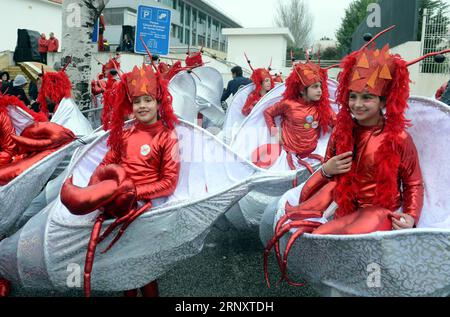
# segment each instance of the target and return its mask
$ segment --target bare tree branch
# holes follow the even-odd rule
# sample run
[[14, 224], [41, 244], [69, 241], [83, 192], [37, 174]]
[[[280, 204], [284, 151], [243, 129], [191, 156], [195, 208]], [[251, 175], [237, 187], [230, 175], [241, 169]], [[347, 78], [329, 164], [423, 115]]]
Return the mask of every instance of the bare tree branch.
[[286, 1], [279, 1], [277, 9], [277, 13], [275, 21], [276, 25], [280, 27], [285, 27], [289, 28], [295, 40], [296, 47], [308, 47], [311, 43], [311, 33], [313, 25], [313, 18], [309, 11], [309, 8], [307, 4], [304, 0], [288, 0]]

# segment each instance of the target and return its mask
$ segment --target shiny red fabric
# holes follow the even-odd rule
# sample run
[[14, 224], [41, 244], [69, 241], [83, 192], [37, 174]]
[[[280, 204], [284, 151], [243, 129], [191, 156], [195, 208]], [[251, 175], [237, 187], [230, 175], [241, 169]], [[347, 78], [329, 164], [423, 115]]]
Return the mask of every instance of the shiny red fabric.
[[41, 151], [58, 148], [75, 140], [77, 138], [72, 131], [58, 124], [50, 122], [37, 122], [25, 128], [20, 136], [12, 135], [12, 137], [19, 149], [20, 153], [27, 153], [27, 154]]
[[0, 187], [10, 182], [29, 168], [59, 148], [71, 142], [76, 139], [75, 135], [69, 130], [56, 124], [48, 122], [41, 122], [39, 123], [35, 123], [24, 130], [21, 136], [11, 135], [11, 137], [15, 142], [20, 152], [24, 158], [19, 160], [19, 156], [16, 154], [14, 162], [10, 163], [5, 166], [0, 167]]
[[151, 125], [146, 125], [139, 123], [124, 131], [122, 147], [123, 151], [119, 152], [111, 149], [106, 155], [100, 166], [105, 166], [109, 164], [119, 164], [124, 168], [129, 178], [131, 178], [136, 186], [138, 200], [143, 200], [147, 201], [156, 198], [169, 196], [173, 193], [176, 187], [178, 180], [180, 166], [179, 157], [178, 140], [174, 132], [164, 126], [161, 120]]
[[115, 164], [111, 164], [106, 166], [102, 166], [96, 169], [87, 187], [83, 188], [73, 185], [72, 178], [67, 179], [63, 185], [61, 192], [61, 200], [71, 213], [77, 215], [85, 215], [99, 209], [105, 212], [108, 216], [117, 218], [125, 215], [136, 205], [136, 191], [134, 183], [128, 178], [125, 171], [121, 166]]
[[0, 168], [0, 186], [4, 186], [10, 182], [29, 168], [55, 151], [56, 149], [51, 150], [45, 150], [34, 155], [18, 161], [16, 161]]
[[9, 296], [11, 288], [11, 284], [8, 280], [4, 279], [0, 279], [0, 298]]
[[92, 95], [96, 96], [103, 93], [106, 89], [106, 81], [102, 79], [97, 79], [99, 80], [92, 80], [91, 83], [91, 91]]
[[[302, 100], [298, 101], [289, 100], [285, 100], [265, 110], [264, 115], [267, 125], [273, 136], [277, 133], [275, 118], [281, 116], [282, 121], [281, 126], [284, 145], [283, 146], [286, 151], [290, 153], [295, 153], [301, 157], [305, 157], [315, 151], [321, 131], [320, 126], [320, 119], [318, 109], [315, 103], [307, 103]], [[307, 121], [309, 116], [312, 120]]]
[[[378, 164], [377, 155], [378, 150], [388, 136], [384, 131], [382, 126], [368, 127], [357, 126], [355, 130], [355, 148], [356, 154], [354, 157], [352, 170], [356, 173], [354, 178], [350, 182], [355, 189], [350, 192], [355, 193], [352, 198], [354, 209], [366, 208], [373, 206], [378, 206], [394, 211], [403, 206], [403, 212], [413, 217], [417, 224], [419, 220], [423, 204], [424, 191], [423, 180], [417, 150], [410, 135], [406, 132], [400, 133], [400, 138], [401, 142], [392, 150], [399, 153], [400, 157], [400, 162], [397, 171], [391, 177], [397, 180], [397, 190], [393, 200], [393, 204], [386, 208], [383, 201], [380, 201], [380, 189], [378, 185], [378, 175], [380, 172], [380, 165]], [[326, 156], [326, 161], [334, 156], [336, 152], [335, 147], [337, 135], [333, 134], [329, 143]]]
[[393, 213], [389, 210], [379, 207], [368, 207], [346, 216], [335, 219], [321, 226], [313, 231], [312, 234], [325, 235], [341, 235], [364, 234], [368, 234], [380, 231], [392, 231], [392, 217]]
[[12, 158], [16, 153], [16, 145], [11, 135], [15, 135], [15, 130], [11, 121], [6, 111], [0, 111], [0, 166], [4, 166], [11, 162]]

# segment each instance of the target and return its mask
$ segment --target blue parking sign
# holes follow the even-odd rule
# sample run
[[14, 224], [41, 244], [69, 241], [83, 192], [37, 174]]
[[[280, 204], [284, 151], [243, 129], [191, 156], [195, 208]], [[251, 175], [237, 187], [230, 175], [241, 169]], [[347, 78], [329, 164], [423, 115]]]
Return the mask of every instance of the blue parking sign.
[[171, 11], [166, 9], [155, 7], [140, 5], [138, 7], [138, 12], [135, 42], [135, 53], [146, 54], [145, 48], [140, 39], [140, 35], [150, 50], [152, 54], [165, 55], [169, 55], [170, 39], [171, 15]]

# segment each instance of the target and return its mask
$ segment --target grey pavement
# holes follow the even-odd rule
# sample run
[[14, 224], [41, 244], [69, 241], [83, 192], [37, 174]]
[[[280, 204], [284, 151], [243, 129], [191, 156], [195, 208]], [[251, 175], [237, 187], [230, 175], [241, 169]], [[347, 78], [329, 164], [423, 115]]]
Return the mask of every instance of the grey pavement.
[[[269, 290], [265, 283], [263, 271], [263, 246], [255, 232], [240, 232], [230, 227], [222, 227], [221, 229], [214, 227], [206, 240], [202, 252], [196, 256], [181, 262], [173, 269], [158, 279], [161, 297], [305, 297], [318, 296], [308, 285], [298, 288], [290, 286], [284, 283], [278, 287], [272, 286]], [[83, 296], [82, 292], [61, 293], [45, 291], [36, 291], [14, 290], [12, 296], [66, 297]], [[271, 255], [269, 269], [272, 284], [275, 284], [279, 276], [279, 271], [274, 254]], [[93, 293], [93, 296], [122, 296], [122, 293]]]

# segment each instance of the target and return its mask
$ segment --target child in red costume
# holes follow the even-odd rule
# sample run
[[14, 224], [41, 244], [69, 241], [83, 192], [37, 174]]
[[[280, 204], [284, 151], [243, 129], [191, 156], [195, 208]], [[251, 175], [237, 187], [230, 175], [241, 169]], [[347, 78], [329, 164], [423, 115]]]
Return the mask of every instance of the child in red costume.
[[[341, 107], [335, 128], [329, 142], [324, 165], [321, 170], [315, 173], [305, 184], [300, 195], [300, 204], [296, 207], [286, 204], [285, 215], [279, 220], [275, 229], [276, 235], [268, 244], [265, 254], [265, 269], [268, 253], [274, 245], [283, 276], [289, 283], [286, 273], [287, 257], [296, 239], [305, 232], [316, 234], [363, 234], [379, 231], [410, 229], [418, 224], [423, 204], [424, 188], [417, 150], [411, 137], [406, 130], [408, 123], [405, 116], [409, 94], [409, 75], [407, 67], [417, 62], [406, 63], [399, 55], [391, 55], [387, 45], [381, 50], [364, 48], [345, 57], [341, 64], [342, 71], [338, 79], [339, 83], [337, 100]], [[298, 229], [288, 242], [282, 263], [278, 243], [279, 239], [292, 228]], [[323, 225], [319, 222], [306, 220], [325, 217], [329, 219], [331, 215], [326, 213], [333, 209], [333, 200], [338, 205], [333, 220]], [[268, 282], [267, 268], [266, 277]]]
[[[297, 156], [300, 162], [306, 158], [314, 158], [322, 160], [322, 158], [312, 155], [317, 146], [320, 135], [327, 134], [329, 127], [334, 125], [335, 117], [334, 113], [330, 105], [327, 84], [327, 71], [320, 68], [320, 66], [308, 61], [306, 64], [300, 63], [294, 65], [293, 71], [286, 81], [286, 90], [283, 96], [283, 100], [264, 111], [264, 116], [268, 127], [272, 136], [279, 140], [282, 146], [288, 154], [288, 161], [291, 169], [296, 169], [292, 161], [292, 155]], [[275, 118], [281, 116], [281, 133], [275, 124]], [[311, 172], [313, 171], [308, 165], [306, 165]]]
[[41, 112], [48, 117], [52, 115], [56, 112], [59, 105], [64, 98], [71, 98], [72, 94], [72, 85], [64, 69], [69, 65], [67, 64], [63, 69], [57, 72], [45, 72], [42, 77], [42, 83], [40, 91], [39, 90], [38, 101], [41, 106]]
[[252, 111], [255, 106], [260, 100], [261, 98], [274, 88], [275, 84], [274, 80], [270, 73], [270, 65], [268, 69], [263, 68], [253, 69], [251, 64], [246, 55], [245, 56], [247, 59], [247, 63], [248, 63], [253, 72], [251, 78], [251, 79], [255, 85], [255, 89], [248, 97], [241, 111], [243, 115], [247, 117]]
[[[101, 212], [97, 219], [89, 245], [86, 258], [85, 273], [85, 295], [90, 296], [90, 273], [92, 268], [96, 245], [104, 239], [118, 223], [116, 222], [100, 236], [101, 223], [109, 216], [119, 219], [129, 217], [122, 228], [123, 232], [128, 225], [141, 214], [151, 208], [153, 199], [170, 196], [175, 190], [177, 185], [180, 166], [179, 159], [178, 140], [174, 131], [174, 126], [177, 122], [171, 105], [172, 98], [168, 90], [168, 83], [158, 71], [154, 72], [151, 66], [143, 65], [141, 69], [135, 67], [131, 73], [124, 74], [121, 79], [115, 86], [115, 101], [110, 125], [111, 131], [108, 143], [110, 149], [93, 174], [88, 187], [80, 188], [71, 184], [71, 178], [64, 185], [61, 192], [61, 200], [73, 214], [84, 215], [100, 208]], [[144, 296], [158, 296], [158, 284], [154, 281], [140, 289]], [[137, 120], [128, 128], [124, 129], [123, 118], [132, 113]], [[137, 290], [127, 291], [126, 296], [133, 296], [137, 294]], [[107, 250], [118, 240], [120, 233]]]

